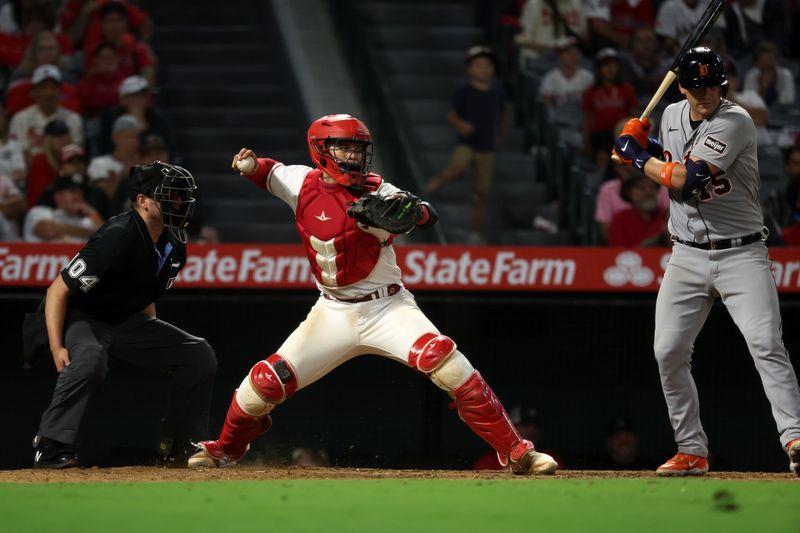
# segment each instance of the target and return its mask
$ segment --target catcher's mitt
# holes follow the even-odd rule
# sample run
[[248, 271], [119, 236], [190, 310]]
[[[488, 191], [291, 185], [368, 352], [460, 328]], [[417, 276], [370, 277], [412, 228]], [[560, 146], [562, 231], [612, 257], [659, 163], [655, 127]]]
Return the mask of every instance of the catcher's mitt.
[[402, 234], [411, 231], [423, 217], [423, 212], [420, 206], [421, 200], [408, 192], [404, 191], [385, 197], [375, 193], [366, 194], [350, 205], [347, 212], [348, 216], [355, 218], [361, 223], [368, 226], [380, 228], [394, 234]]

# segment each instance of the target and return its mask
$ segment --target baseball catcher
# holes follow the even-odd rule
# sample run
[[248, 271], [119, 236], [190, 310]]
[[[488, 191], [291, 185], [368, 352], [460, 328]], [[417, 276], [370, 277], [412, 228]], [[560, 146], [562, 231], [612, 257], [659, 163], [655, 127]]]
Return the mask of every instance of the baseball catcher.
[[551, 474], [559, 467], [550, 455], [535, 451], [533, 444], [519, 435], [494, 392], [449, 337], [441, 333], [420, 310], [412, 294], [403, 287], [392, 244], [396, 235], [433, 226], [439, 217], [429, 204], [386, 182], [381, 176], [370, 172], [372, 149], [371, 134], [363, 122], [349, 115], [327, 115], [312, 123], [308, 131], [308, 146], [315, 168], [299, 165], [288, 166], [268, 158], [256, 158], [252, 151], [244, 148], [233, 156], [232, 166], [258, 186], [290, 205], [321, 295], [307, 317], [275, 352], [255, 364], [235, 391], [218, 440], [201, 442], [189, 462], [190, 467], [216, 467], [234, 464], [245, 455], [251, 442], [272, 425], [271, 412], [280, 404], [349, 359], [364, 354], [380, 354], [420, 372], [452, 397], [461, 419], [497, 453], [500, 463], [518, 474]]

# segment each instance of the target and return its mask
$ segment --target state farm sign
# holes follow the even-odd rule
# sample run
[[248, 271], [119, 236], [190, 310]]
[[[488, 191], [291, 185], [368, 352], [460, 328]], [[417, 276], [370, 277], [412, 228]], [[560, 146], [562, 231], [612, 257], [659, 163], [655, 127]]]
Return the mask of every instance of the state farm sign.
[[[577, 247], [480, 247], [431, 245], [396, 247], [398, 263], [403, 272], [404, 283], [411, 289], [439, 290], [637, 292], [651, 292], [657, 290], [670, 256], [670, 248], [636, 249]], [[314, 281], [302, 247], [298, 245], [228, 245], [190, 245], [186, 266], [175, 283], [176, 288], [251, 289], [312, 289]], [[76, 245], [48, 245], [17, 243], [0, 243], [0, 286], [46, 287], [79, 250]], [[779, 291], [783, 293], [800, 293], [800, 248], [777, 248], [770, 251], [773, 272]]]

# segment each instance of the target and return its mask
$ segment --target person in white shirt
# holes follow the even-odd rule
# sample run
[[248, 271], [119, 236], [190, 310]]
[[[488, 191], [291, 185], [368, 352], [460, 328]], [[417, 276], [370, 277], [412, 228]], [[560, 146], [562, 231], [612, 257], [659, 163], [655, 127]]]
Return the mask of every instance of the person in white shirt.
[[[519, 19], [522, 30], [516, 37], [516, 42], [521, 45], [523, 53], [534, 57], [541, 53], [554, 51], [558, 47], [563, 46], [575, 38], [585, 40], [587, 33], [587, 20], [583, 0], [527, 0]], [[554, 6], [558, 13], [552, 10]]]
[[787, 68], [778, 65], [778, 51], [773, 43], [763, 42], [756, 48], [753, 67], [744, 76], [744, 89], [756, 91], [763, 99], [769, 108], [777, 104], [792, 104], [795, 100], [795, 81], [791, 71]]
[[[666, 0], [659, 6], [656, 17], [655, 26], [656, 34], [661, 38], [672, 56], [677, 53], [685, 41], [692, 32], [709, 4], [710, 0]], [[711, 31], [721, 31], [726, 27], [724, 18], [719, 17]]]
[[52, 65], [42, 65], [35, 70], [31, 79], [32, 86], [31, 95], [35, 103], [17, 113], [12, 117], [10, 125], [10, 134], [18, 143], [29, 161], [41, 146], [44, 128], [47, 123], [54, 119], [59, 119], [68, 125], [73, 142], [83, 145], [83, 121], [80, 115], [59, 105], [62, 78], [60, 70]]
[[111, 153], [95, 157], [90, 162], [87, 173], [93, 185], [103, 190], [110, 200], [114, 199], [117, 189], [122, 181], [126, 176], [127, 169], [138, 163], [139, 137], [143, 127], [133, 115], [124, 114], [117, 118], [112, 127], [112, 142], [114, 147]]
[[24, 197], [11, 178], [4, 174], [0, 173], [0, 241], [4, 241], [19, 240], [19, 234], [16, 219], [25, 211], [26, 203]]
[[738, 69], [732, 61], [727, 67], [728, 83], [728, 92], [726, 98], [736, 103], [746, 110], [753, 120], [756, 127], [756, 137], [758, 146], [765, 146], [774, 144], [767, 128], [767, 124], [769, 119], [769, 110], [763, 98], [755, 91], [751, 89], [745, 89], [739, 92], [738, 73]]
[[2, 102], [0, 100], [0, 175], [9, 176], [16, 185], [24, 185], [27, 175], [27, 168], [23, 153], [18, 143], [13, 139], [9, 138], [8, 125], [8, 117]]
[[577, 42], [573, 40], [556, 50], [559, 65], [547, 73], [542, 80], [539, 91], [540, 96], [545, 104], [549, 106], [561, 106], [567, 104], [581, 104], [585, 89], [595, 82], [593, 73], [578, 65], [581, 55]]
[[71, 176], [59, 176], [53, 184], [53, 196], [55, 208], [44, 205], [38, 205], [30, 209], [25, 219], [23, 233], [24, 240], [28, 242], [86, 242], [91, 235], [101, 226], [104, 221], [101, 215], [84, 200], [82, 184]]

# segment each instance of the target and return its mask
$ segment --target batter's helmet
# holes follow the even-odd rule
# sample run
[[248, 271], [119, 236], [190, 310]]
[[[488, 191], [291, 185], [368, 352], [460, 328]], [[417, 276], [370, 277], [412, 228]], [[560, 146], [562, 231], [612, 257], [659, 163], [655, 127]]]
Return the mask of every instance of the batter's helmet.
[[131, 167], [129, 175], [129, 197], [134, 201], [139, 193], [150, 197], [159, 202], [164, 224], [168, 227], [175, 238], [184, 243], [188, 240], [186, 230], [194, 213], [195, 203], [194, 192], [197, 188], [194, 178], [189, 171], [180, 166], [167, 164], [160, 161], [155, 161], [148, 165]]
[[[371, 133], [361, 120], [346, 114], [322, 116], [311, 124], [308, 131], [308, 143], [311, 159], [319, 168], [325, 171], [338, 183], [346, 187], [361, 188], [368, 175], [372, 162], [372, 144]], [[362, 148], [360, 161], [342, 161], [334, 156], [337, 144], [344, 141], [358, 143]]]
[[681, 59], [679, 66], [678, 77], [680, 85], [685, 88], [710, 87], [719, 86], [726, 88], [728, 84], [728, 80], [723, 63], [719, 55], [708, 47], [695, 47], [686, 52]]

